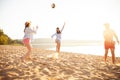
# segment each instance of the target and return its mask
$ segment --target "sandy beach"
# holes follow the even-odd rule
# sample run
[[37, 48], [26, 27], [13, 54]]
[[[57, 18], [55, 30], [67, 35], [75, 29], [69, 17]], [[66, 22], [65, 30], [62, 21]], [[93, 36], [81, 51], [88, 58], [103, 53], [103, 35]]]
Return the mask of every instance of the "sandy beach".
[[61, 52], [58, 60], [55, 60], [48, 57], [50, 55], [55, 53], [55, 51], [50, 50], [46, 50], [38, 48], [33, 48], [32, 57], [32, 61], [21, 62], [21, 61], [20, 57], [25, 54], [27, 50], [26, 47], [22, 46], [13, 46], [5, 45], [7, 46], [0, 45], [0, 80], [119, 80], [120, 78], [120, 58], [118, 57], [116, 57], [116, 63], [114, 66], [111, 62], [111, 57], [108, 57], [106, 65], [104, 62], [103, 56], [91, 55], [85, 54], [81, 54], [65, 52]]

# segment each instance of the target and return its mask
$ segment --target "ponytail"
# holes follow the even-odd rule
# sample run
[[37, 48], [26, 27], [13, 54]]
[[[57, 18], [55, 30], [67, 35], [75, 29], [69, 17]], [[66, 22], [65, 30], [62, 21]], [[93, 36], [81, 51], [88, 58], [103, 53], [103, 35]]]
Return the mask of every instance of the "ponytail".
[[27, 27], [25, 26], [24, 31], [25, 33], [25, 30]]
[[30, 26], [30, 22], [25, 22], [25, 26], [24, 31], [25, 33], [25, 29]]

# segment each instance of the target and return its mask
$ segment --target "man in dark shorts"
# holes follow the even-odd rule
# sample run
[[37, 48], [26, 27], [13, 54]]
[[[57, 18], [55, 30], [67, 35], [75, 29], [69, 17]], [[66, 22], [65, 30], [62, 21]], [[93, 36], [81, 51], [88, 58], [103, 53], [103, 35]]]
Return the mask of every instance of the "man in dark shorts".
[[105, 52], [104, 59], [106, 64], [106, 61], [108, 53], [109, 48], [111, 50], [112, 58], [112, 63], [115, 64], [115, 41], [113, 40], [114, 36], [119, 45], [119, 41], [117, 36], [115, 32], [111, 29], [108, 27], [110, 26], [109, 23], [105, 23], [104, 25], [105, 27], [105, 31], [103, 32], [104, 38], [104, 44]]

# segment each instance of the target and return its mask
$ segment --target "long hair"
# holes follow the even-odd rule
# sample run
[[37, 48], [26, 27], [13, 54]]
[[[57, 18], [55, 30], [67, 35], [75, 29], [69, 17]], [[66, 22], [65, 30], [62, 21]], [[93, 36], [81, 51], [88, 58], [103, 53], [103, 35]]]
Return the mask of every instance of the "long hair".
[[25, 29], [30, 26], [30, 22], [25, 22], [25, 26], [24, 31], [25, 33]]
[[61, 30], [60, 32], [59, 27], [55, 28], [57, 29], [56, 33], [59, 34], [61, 34]]

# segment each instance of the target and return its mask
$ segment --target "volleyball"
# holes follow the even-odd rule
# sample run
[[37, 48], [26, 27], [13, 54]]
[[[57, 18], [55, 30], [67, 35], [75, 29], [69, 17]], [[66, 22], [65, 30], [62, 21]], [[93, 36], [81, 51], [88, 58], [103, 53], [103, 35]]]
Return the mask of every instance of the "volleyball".
[[52, 3], [51, 6], [53, 8], [55, 8], [55, 3]]

